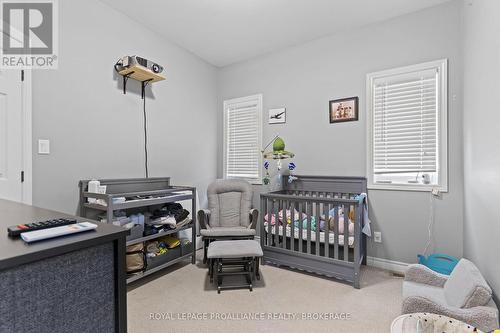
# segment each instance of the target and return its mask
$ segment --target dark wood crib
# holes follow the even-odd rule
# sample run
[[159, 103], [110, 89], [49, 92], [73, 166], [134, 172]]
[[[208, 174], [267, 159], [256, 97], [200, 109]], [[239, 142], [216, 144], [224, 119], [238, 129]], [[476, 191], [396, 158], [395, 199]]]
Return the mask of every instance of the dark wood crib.
[[363, 208], [366, 197], [359, 194], [366, 194], [366, 178], [358, 177], [296, 176], [298, 179], [289, 184], [288, 177], [283, 177], [283, 190], [261, 194], [260, 198], [261, 202], [260, 241], [264, 254], [262, 263], [270, 263], [333, 277], [351, 282], [355, 288], [360, 288], [360, 266], [366, 263], [366, 236], [362, 231], [364, 223], [364, 215]]

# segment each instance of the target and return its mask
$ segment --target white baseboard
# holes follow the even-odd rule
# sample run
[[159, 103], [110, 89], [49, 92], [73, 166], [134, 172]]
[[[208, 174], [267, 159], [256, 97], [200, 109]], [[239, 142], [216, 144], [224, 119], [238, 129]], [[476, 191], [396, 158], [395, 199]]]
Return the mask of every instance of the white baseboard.
[[402, 262], [401, 262], [380, 258], [367, 256], [367, 265], [386, 270], [402, 274], [404, 274], [408, 265], [410, 264]]

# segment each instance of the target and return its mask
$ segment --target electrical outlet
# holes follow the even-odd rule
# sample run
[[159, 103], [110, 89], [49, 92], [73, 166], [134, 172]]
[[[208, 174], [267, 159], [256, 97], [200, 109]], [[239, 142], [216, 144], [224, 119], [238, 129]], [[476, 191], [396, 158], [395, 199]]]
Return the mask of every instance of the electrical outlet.
[[382, 243], [382, 236], [381, 232], [377, 231], [379, 232], [374, 232], [374, 242], [378, 243]]

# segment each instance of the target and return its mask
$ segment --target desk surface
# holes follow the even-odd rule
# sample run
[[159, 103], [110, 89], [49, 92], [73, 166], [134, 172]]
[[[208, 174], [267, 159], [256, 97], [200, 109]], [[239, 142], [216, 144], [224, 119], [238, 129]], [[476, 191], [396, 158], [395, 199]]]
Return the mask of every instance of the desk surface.
[[93, 246], [112, 241], [121, 237], [126, 237], [128, 232], [123, 228], [108, 224], [96, 222], [98, 224], [98, 228], [92, 231], [50, 239], [30, 244], [26, 243], [20, 238], [12, 238], [7, 235], [7, 227], [14, 225], [46, 220], [53, 218], [70, 217], [75, 218], [79, 221], [85, 221], [86, 219], [58, 212], [0, 199], [0, 270], [2, 270], [35, 261], [88, 247]]

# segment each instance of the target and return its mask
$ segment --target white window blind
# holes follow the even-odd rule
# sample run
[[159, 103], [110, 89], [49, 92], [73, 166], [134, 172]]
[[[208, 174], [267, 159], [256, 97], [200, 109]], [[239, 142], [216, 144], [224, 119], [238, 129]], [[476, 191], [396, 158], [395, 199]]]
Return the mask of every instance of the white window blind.
[[442, 191], [447, 191], [447, 59], [367, 74], [368, 148], [368, 184], [371, 189], [383, 189], [426, 190], [437, 188]]
[[374, 173], [437, 172], [437, 157], [438, 101], [437, 70], [427, 70], [413, 73], [403, 74], [375, 80], [373, 90], [373, 163]]
[[261, 162], [261, 150], [262, 104], [262, 95], [256, 95], [247, 97], [230, 100], [224, 102], [224, 136], [225, 140], [224, 145], [224, 174], [225, 178], [232, 178], [245, 179], [253, 183], [259, 183], [261, 179], [261, 174], [260, 170]]

